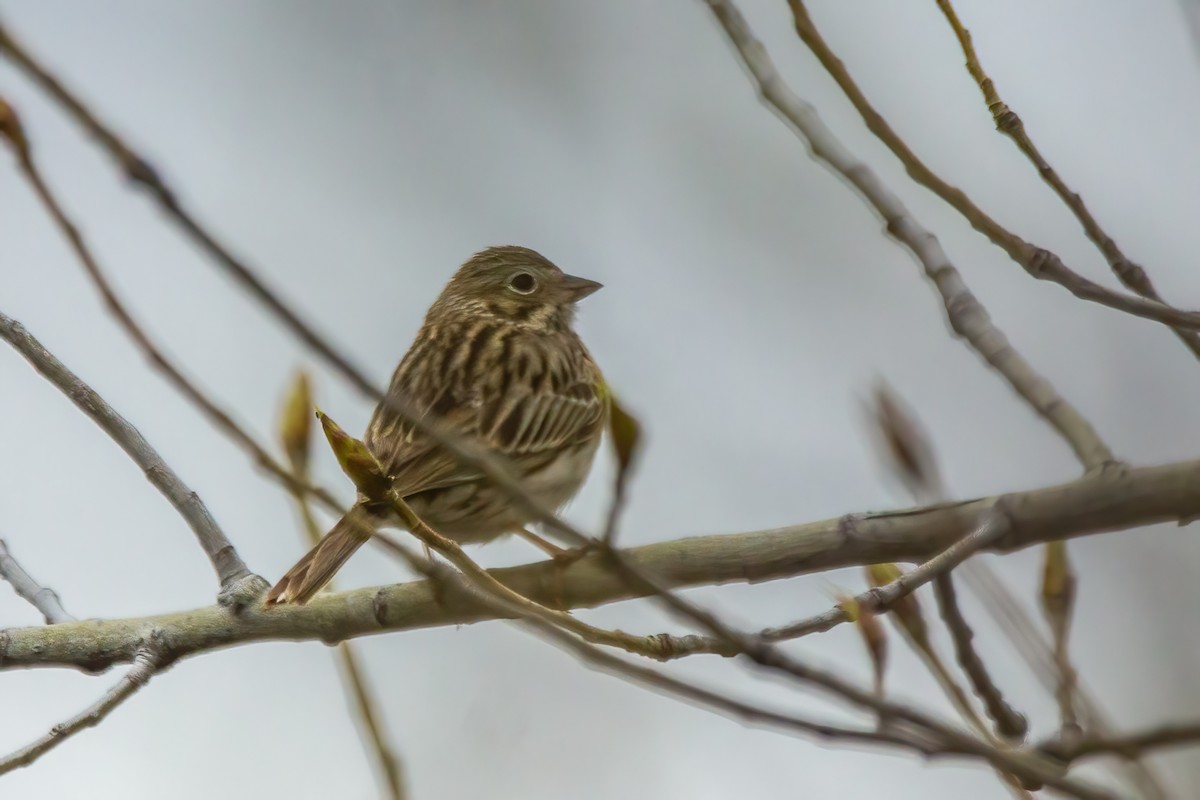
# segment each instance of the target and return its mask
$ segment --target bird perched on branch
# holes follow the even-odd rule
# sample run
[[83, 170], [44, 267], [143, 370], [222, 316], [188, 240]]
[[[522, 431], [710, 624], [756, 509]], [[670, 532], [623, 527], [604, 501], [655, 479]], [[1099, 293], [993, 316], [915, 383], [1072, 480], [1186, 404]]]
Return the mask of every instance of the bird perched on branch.
[[[438, 532], [461, 543], [483, 543], [508, 533], [521, 534], [553, 554], [562, 550], [524, 530], [531, 519], [477, 469], [469, 466], [405, 421], [388, 401], [393, 401], [467, 443], [503, 457], [523, 487], [544, 509], [557, 510], [576, 494], [589, 472], [609, 415], [601, 373], [572, 326], [576, 303], [602, 287], [598, 282], [566, 274], [539, 253], [521, 246], [500, 246], [478, 252], [459, 269], [430, 308], [414, 342], [395, 371], [385, 400], [376, 408], [363, 441], [379, 461], [394, 488], [421, 519]], [[266, 595], [266, 604], [306, 603], [325, 585], [377, 527], [399, 525], [394, 513], [361, 499]]]

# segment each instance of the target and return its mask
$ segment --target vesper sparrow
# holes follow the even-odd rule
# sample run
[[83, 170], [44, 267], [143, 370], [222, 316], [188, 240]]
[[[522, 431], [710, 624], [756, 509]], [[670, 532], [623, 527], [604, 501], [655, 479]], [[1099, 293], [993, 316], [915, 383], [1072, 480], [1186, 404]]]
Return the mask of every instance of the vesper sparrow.
[[[544, 508], [559, 509], [577, 492], [589, 471], [609, 415], [600, 372], [572, 326], [576, 302], [601, 288], [601, 283], [565, 274], [533, 249], [502, 245], [475, 254], [455, 274], [428, 312], [424, 323], [393, 377], [387, 393], [452, 433], [505, 458], [526, 489]], [[363, 440], [415, 513], [437, 531], [462, 543], [486, 542], [509, 532], [530, 535], [523, 527], [531, 520], [475, 469], [465, 467], [442, 448], [399, 418], [384, 402], [375, 411]], [[368, 538], [373, 527], [398, 525], [395, 515], [361, 501], [268, 592], [266, 604], [304, 603], [311, 599]]]

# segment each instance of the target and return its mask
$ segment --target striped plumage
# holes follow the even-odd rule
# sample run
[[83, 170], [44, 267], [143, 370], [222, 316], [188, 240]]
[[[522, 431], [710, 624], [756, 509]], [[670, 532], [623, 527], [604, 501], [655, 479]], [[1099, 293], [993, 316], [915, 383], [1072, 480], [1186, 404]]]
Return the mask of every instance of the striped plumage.
[[[567, 275], [534, 250], [506, 245], [478, 252], [459, 269], [430, 309], [416, 339], [394, 374], [387, 394], [401, 398], [407, 408], [507, 460], [525, 488], [543, 507], [558, 509], [576, 493], [588, 473], [605, 426], [608, 410], [601, 391], [602, 375], [572, 327], [576, 302], [601, 287], [598, 283]], [[363, 440], [419, 517], [441, 533], [463, 543], [484, 542], [521, 529], [529, 520], [502, 492], [409, 425], [384, 403], [376, 409]], [[267, 603], [304, 602], [312, 597], [370, 535], [370, 526], [396, 524], [359, 506], [345, 518], [269, 592]]]

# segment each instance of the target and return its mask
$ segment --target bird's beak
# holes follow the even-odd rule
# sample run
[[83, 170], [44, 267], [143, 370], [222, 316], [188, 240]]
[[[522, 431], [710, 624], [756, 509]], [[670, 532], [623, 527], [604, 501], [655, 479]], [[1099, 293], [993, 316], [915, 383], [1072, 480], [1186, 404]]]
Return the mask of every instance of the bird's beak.
[[603, 287], [601, 283], [587, 279], [567, 274], [564, 274], [562, 284], [569, 294], [572, 302], [576, 302], [590, 295]]

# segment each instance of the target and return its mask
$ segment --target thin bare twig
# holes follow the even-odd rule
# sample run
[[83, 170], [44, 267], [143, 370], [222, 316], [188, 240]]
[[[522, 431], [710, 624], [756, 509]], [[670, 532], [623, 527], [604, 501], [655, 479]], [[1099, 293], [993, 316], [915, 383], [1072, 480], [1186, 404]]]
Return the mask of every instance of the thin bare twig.
[[0, 579], [9, 583], [17, 594], [36, 608], [43, 616], [47, 624], [54, 624], [75, 620], [64, 608], [57, 594], [53, 589], [41, 586], [24, 570], [11, 554], [5, 541], [0, 538]]
[[118, 682], [112, 687], [95, 703], [80, 713], [53, 727], [44, 735], [34, 742], [0, 759], [0, 775], [30, 764], [49, 751], [84, 729], [98, 725], [118, 706], [144, 686], [159, 669], [160, 656], [156, 650], [148, 646], [142, 646], [134, 658], [131, 666]]
[[[979, 561], [970, 561], [963, 565], [960, 572], [973, 590], [983, 601], [983, 607], [1014, 647], [1044, 688], [1053, 695], [1061, 685], [1061, 673], [1056, 664], [1053, 646], [1046, 641], [1031, 617], [987, 564]], [[1092, 737], [1104, 738], [1110, 736], [1112, 726], [1099, 702], [1081, 681], [1076, 680], [1074, 696], [1084, 727]], [[1144, 761], [1124, 760], [1117, 765], [1144, 800], [1168, 800], [1161, 781]]]
[[766, 101], [809, 146], [813, 155], [845, 178], [886, 221], [887, 231], [916, 256], [943, 300], [950, 326], [1053, 428], [1090, 467], [1099, 468], [1114, 461], [1112, 454], [1088, 421], [1011, 346], [967, 287], [934, 235], [920, 225], [898, 197], [885, 186], [871, 169], [854, 156], [829, 130], [811, 105], [800, 99], [781, 78], [765, 48], [749, 28], [744, 18], [730, 3], [710, 0], [709, 5]]
[[1046, 544], [1041, 597], [1042, 609], [1051, 629], [1054, 646], [1054, 657], [1059, 679], [1056, 695], [1060, 711], [1061, 723], [1061, 736], [1065, 739], [1079, 735], [1081, 730], [1077, 720], [1075, 695], [1077, 679], [1076, 672], [1070, 660], [1068, 644], [1076, 594], [1076, 578], [1070, 566], [1065, 542], [1056, 541]]
[[[1080, 195], [1072, 190], [1045, 158], [1029, 136], [1021, 118], [1001, 100], [994, 83], [984, 70], [975, 51], [970, 33], [962, 24], [950, 0], [936, 0], [958, 40], [965, 57], [967, 70], [978, 86], [998, 131], [1008, 137], [1029, 160], [1043, 180], [1055, 193], [1075, 216], [1087, 236], [1105, 257], [1112, 271], [1125, 287], [1143, 297], [1164, 303], [1143, 267], [1129, 259], [1093, 216]], [[1200, 335], [1193, 331], [1175, 329], [1175, 334], [1195, 356], [1200, 357]]]
[[18, 322], [0, 312], [0, 336], [22, 354], [36, 370], [62, 392], [120, 446], [143, 471], [149, 481], [172, 505], [192, 530], [210, 561], [222, 587], [222, 597], [227, 601], [238, 601], [243, 592], [251, 594], [265, 590], [265, 582], [251, 573], [197, 494], [189, 489], [133, 425], [120, 416], [108, 403], [49, 352]]
[[[871, 612], [880, 613], [887, 611], [892, 604], [933, 580], [938, 576], [949, 572], [975, 553], [985, 549], [1009, 532], [1011, 523], [1006, 513], [994, 506], [984, 510], [980, 521], [972, 531], [933, 557], [885, 585], [871, 588], [851, 598], [852, 604], [858, 608]], [[849, 620], [845, 603], [839, 603], [826, 611], [785, 626], [764, 629], [757, 635], [760, 639], [770, 642], [781, 642], [827, 631]], [[728, 644], [714, 638], [693, 635], [673, 638], [669, 658], [678, 658], [699, 653], [731, 655]]]
[[[884, 442], [883, 452], [894, 474], [904, 482], [913, 498], [919, 501], [945, 501], [946, 493], [931, 438], [916, 415], [909, 410], [889, 387], [881, 383], [876, 388], [871, 420], [872, 425]], [[994, 724], [997, 735], [1010, 741], [1022, 741], [1027, 731], [1027, 720], [1008, 705], [973, 645], [974, 634], [959, 606], [951, 572], [947, 570], [938, 574], [934, 580], [934, 591], [941, 615], [954, 645], [957, 661]], [[976, 526], [986, 527], [996, 523], [987, 516], [976, 521]]]
[[130, 181], [149, 191], [164, 212], [179, 225], [193, 241], [310, 347], [324, 358], [354, 385], [366, 393], [381, 398], [382, 394], [344, 354], [338, 351], [280, 300], [253, 272], [212, 235], [181, 204], [176, 193], [168, 187], [155, 168], [126, 144], [116, 133], [100, 121], [81, 100], [54, 76], [0, 22], [0, 51], [67, 111], [84, 129], [88, 131], [117, 163]]
[[[668, 637], [654, 636], [640, 636], [593, 626], [564, 611], [552, 609], [510, 588], [468, 556], [458, 543], [434, 530], [416, 515], [403, 499], [394, 490], [389, 492], [388, 501], [409, 532], [456, 567], [468, 581], [489, 595], [522, 610], [521, 617], [543, 620], [579, 636], [586, 642], [619, 648], [631, 653], [662, 660]], [[394, 551], [396, 544], [387, 537], [376, 533], [376, 537]]]
[[519, 624], [591, 665], [622, 678], [686, 701], [695, 702], [716, 712], [748, 723], [780, 729], [819, 740], [885, 744], [915, 751], [929, 757], [956, 754], [920, 732], [902, 732], [897, 729], [856, 729], [827, 724], [750, 705], [729, 697], [695, 686], [651, 668], [626, 660], [571, 633], [525, 603], [508, 599], [507, 593], [494, 593], [482, 583], [473, 582], [465, 575], [444, 564], [421, 557], [388, 535], [376, 532], [376, 540], [439, 588], [436, 593], [444, 599], [459, 596], [470, 596], [497, 617], [517, 620]]
[[1200, 744], [1200, 724], [1192, 722], [1168, 724], [1135, 733], [1101, 737], [1089, 736], [1066, 742], [1057, 739], [1043, 744], [1039, 749], [1055, 758], [1068, 763], [1081, 759], [1098, 756], [1113, 755], [1130, 760], [1140, 758], [1152, 750]]
[[[537, 634], [569, 650], [586, 661], [632, 681], [752, 722], [784, 727], [792, 731], [827, 738], [867, 741], [898, 746], [928, 754], [973, 756], [1037, 784], [1047, 783], [1070, 797], [1107, 799], [1110, 795], [1074, 780], [1062, 778], [1053, 766], [1043, 761], [1028, 759], [1029, 753], [1017, 754], [988, 745], [947, 727], [925, 724], [933, 719], [899, 705], [880, 702], [880, 711], [889, 717], [896, 715], [916, 726], [916, 730], [899, 735], [899, 728], [882, 726], [871, 732], [829, 726], [796, 717], [749, 707], [737, 701], [693, 686], [646, 667], [630, 663], [572, 635], [548, 615], [501, 586], [469, 580], [467, 576], [421, 558], [385, 534], [375, 534], [387, 547], [432, 581], [451, 589], [472, 594], [496, 614], [514, 617]], [[411, 511], [399, 506], [397, 512], [412, 517]], [[424, 524], [417, 519], [408, 521], [419, 526]]]
[[1200, 330], [1200, 312], [1183, 311], [1157, 301], [1113, 291], [1084, 277], [1066, 266], [1055, 253], [1027, 242], [1001, 225], [981, 209], [960, 189], [947, 183], [920, 160], [870, 103], [815, 27], [802, 0], [787, 0], [793, 12], [797, 34], [822, 64], [860, 114], [869, 130], [886, 145], [901, 162], [912, 179], [932, 191], [962, 215], [971, 225], [1004, 251], [1031, 276], [1058, 284], [1078, 298], [1172, 327], [1193, 330]]
[[938, 575], [934, 582], [934, 588], [942, 618], [951, 634], [958, 662], [968, 678], [975, 693], [983, 703], [995, 726], [997, 734], [1009, 740], [1022, 740], [1029, 729], [1025, 717], [1013, 709], [1004, 699], [1002, 694], [971, 644], [973, 633], [958, 605], [951, 575], [947, 572]]

